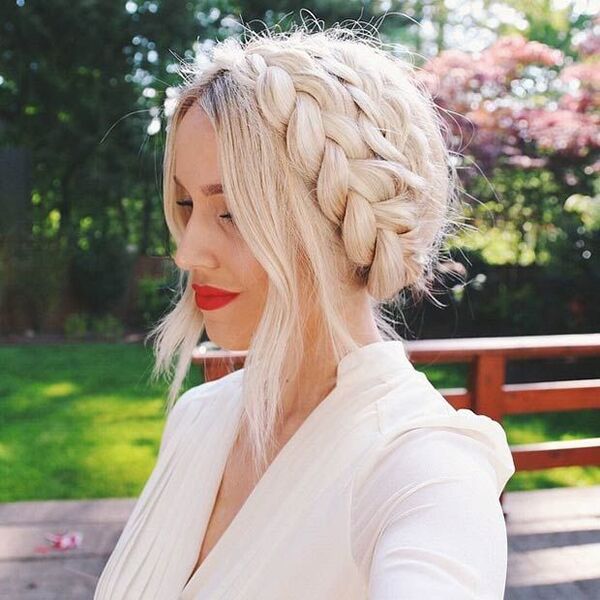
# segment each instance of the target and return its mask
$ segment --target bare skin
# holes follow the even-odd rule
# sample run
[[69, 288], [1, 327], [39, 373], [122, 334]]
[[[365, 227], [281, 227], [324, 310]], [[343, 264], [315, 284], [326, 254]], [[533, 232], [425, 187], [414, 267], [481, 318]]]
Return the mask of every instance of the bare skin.
[[[212, 550], [244, 504], [260, 479], [254, 479], [250, 463], [247, 458], [248, 453], [244, 451], [244, 445], [247, 438], [243, 433], [236, 440], [228, 458], [221, 482], [204, 537], [198, 558], [190, 576], [190, 579]], [[301, 423], [296, 423], [278, 436], [276, 452], [269, 458], [269, 465], [281, 449], [292, 436]]]
[[[265, 304], [268, 281], [266, 273], [241, 237], [234, 223], [221, 217], [228, 212], [224, 194], [206, 195], [207, 186], [221, 183], [216, 133], [203, 110], [195, 104], [186, 113], [177, 130], [175, 142], [175, 167], [179, 199], [191, 199], [194, 208], [182, 207], [187, 219], [186, 230], [176, 253], [175, 262], [181, 269], [188, 270], [194, 283], [210, 285], [240, 293], [234, 301], [219, 309], [204, 312], [207, 336], [219, 346], [231, 350], [247, 350]], [[305, 329], [305, 352], [298, 373], [289, 379], [282, 393], [282, 422], [276, 434], [276, 450], [269, 464], [306, 418], [335, 386], [337, 365], [316, 318], [307, 310], [309, 316]], [[256, 485], [246, 454], [248, 436], [242, 429], [230, 453], [195, 568], [194, 573], [225, 531]], [[368, 295], [364, 289], [350, 289], [344, 297], [344, 311], [350, 332], [360, 346], [382, 340], [371, 312]]]

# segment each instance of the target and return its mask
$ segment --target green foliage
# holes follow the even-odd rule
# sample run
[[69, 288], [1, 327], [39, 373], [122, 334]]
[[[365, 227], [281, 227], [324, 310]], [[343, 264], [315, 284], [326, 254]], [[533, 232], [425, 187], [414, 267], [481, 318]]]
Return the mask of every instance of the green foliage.
[[88, 328], [89, 316], [85, 313], [73, 313], [68, 315], [64, 323], [64, 334], [69, 339], [82, 339], [86, 337], [88, 333]]
[[97, 340], [116, 341], [121, 339], [124, 333], [124, 327], [121, 321], [115, 316], [111, 314], [97, 315], [87, 312], [71, 313], [65, 320], [64, 325], [64, 333], [67, 339], [76, 340], [92, 339]]
[[[569, 53], [575, 26], [582, 24], [578, 18], [574, 16], [574, 3], [570, 2], [565, 5], [559, 7], [556, 2], [549, 0], [529, 0], [525, 2], [521, 0], [504, 0], [504, 4], [511, 6], [526, 17], [527, 25], [526, 35], [528, 39], [541, 42]], [[514, 25], [503, 28], [503, 32], [513, 32], [524, 33]]]
[[[326, 3], [254, 2], [231, 2], [227, 0], [155, 0], [151, 2], [119, 2], [54, 0], [50, 2], [24, 2], [22, 6], [11, 0], [0, 3], [0, 78], [0, 120], [3, 124], [0, 145], [29, 147], [33, 152], [32, 191], [38, 198], [34, 224], [36, 232], [65, 238], [72, 227], [75, 242], [88, 235], [86, 228], [101, 229], [106, 218], [128, 242], [136, 245], [141, 253], [164, 252], [164, 233], [159, 186], [156, 175], [162, 149], [164, 130], [163, 104], [171, 87], [182, 83], [176, 72], [177, 59], [191, 60], [203, 42], [240, 34], [240, 15], [250, 29], [262, 29], [259, 19], [271, 26], [291, 11], [298, 20], [300, 8], [313, 9], [328, 25], [341, 18], [362, 16], [365, 20], [384, 12], [377, 3], [331, 1]], [[391, 33], [399, 31], [408, 21], [400, 16], [388, 19], [383, 29]], [[392, 0], [391, 11], [401, 4]], [[291, 17], [282, 20], [284, 28]]]
[[[480, 253], [487, 264], [494, 265], [516, 264], [522, 266], [535, 265], [547, 265], [557, 250], [557, 243], [566, 230], [576, 229], [582, 223], [573, 210], [565, 210], [564, 200], [570, 195], [570, 187], [565, 182], [563, 173], [559, 179], [558, 174], [546, 169], [534, 169], [526, 170], [506, 166], [493, 169], [491, 181], [483, 177], [476, 178], [472, 181], [470, 191], [478, 201], [467, 207], [466, 216], [476, 223], [476, 228], [466, 230], [459, 238], [459, 248]], [[564, 240], [568, 244], [574, 240]]]
[[[582, 227], [586, 232], [593, 233], [600, 230], [600, 188], [597, 194], [594, 197], [581, 194], [574, 194], [567, 199], [564, 206], [565, 211], [577, 214], [580, 218]], [[600, 179], [596, 179], [596, 183], [598, 188], [600, 187]]]
[[107, 314], [99, 317], [93, 316], [90, 320], [90, 330], [96, 338], [110, 341], [119, 340], [124, 335], [124, 327], [120, 320], [115, 315]]
[[67, 256], [61, 247], [60, 240], [51, 240], [44, 242], [34, 237], [25, 237], [17, 240], [8, 236], [0, 240], [0, 297], [7, 303], [6, 307], [0, 306], [0, 310], [10, 310], [21, 314], [30, 319], [35, 330], [42, 331], [50, 314], [60, 308], [62, 285], [67, 269]]
[[70, 271], [72, 288], [76, 296], [86, 309], [93, 313], [100, 314], [107, 312], [122, 299], [127, 289], [133, 261], [132, 255], [128, 253], [125, 241], [120, 235], [109, 234], [104, 236], [94, 235], [83, 240], [86, 244], [82, 244], [73, 251], [73, 258]]
[[[579, 265], [573, 261], [570, 272], [568, 259], [563, 265], [552, 262], [548, 265], [531, 265], [527, 266], [511, 265], [489, 266], [477, 253], [469, 252], [460, 256], [469, 266], [470, 277], [463, 283], [457, 284], [450, 288], [442, 301], [452, 308], [441, 311], [426, 307], [426, 315], [420, 318], [429, 326], [425, 336], [422, 329], [418, 332], [419, 337], [455, 337], [457, 322], [460, 326], [461, 337], [579, 333], [589, 332], [594, 323], [600, 323], [600, 274], [594, 261], [580, 261]], [[415, 315], [408, 320], [417, 320]]]
[[144, 276], [138, 281], [137, 288], [137, 309], [140, 321], [144, 328], [148, 329], [154, 325], [158, 320], [168, 309], [170, 304], [169, 287], [169, 279], [165, 277], [160, 278], [148, 276]]
[[[158, 173], [164, 138], [165, 98], [181, 80], [176, 71], [178, 57], [189, 62], [213, 41], [241, 34], [240, 20], [253, 31], [277, 24], [283, 30], [313, 13], [324, 27], [354, 17], [378, 26], [383, 41], [395, 41], [419, 53], [425, 40], [419, 25], [426, 11], [441, 43], [446, 29], [464, 17], [442, 3], [402, 2], [236, 2], [225, 0], [163, 0], [119, 2], [53, 0], [49, 2], [0, 2], [0, 119], [2, 131], [0, 146], [22, 146], [32, 151], [32, 230], [37, 246], [16, 256], [16, 270], [3, 275], [9, 295], [17, 293], [34, 317], [35, 327], [42, 330], [47, 314], [57, 306], [69, 253], [75, 251], [70, 281], [84, 309], [99, 315], [115, 308], [127, 288], [127, 247], [141, 254], [165, 255], [167, 248]], [[577, 15], [573, 4], [556, 9], [549, 0], [537, 0], [527, 5], [505, 0], [523, 15], [529, 27], [501, 19], [490, 4], [469, 21], [473, 38], [485, 30], [482, 39], [516, 32], [549, 45], [543, 52], [516, 43], [499, 46], [493, 62], [482, 66], [481, 56], [454, 71], [453, 59], [442, 65], [441, 75], [448, 75], [448, 91], [437, 98], [453, 113], [466, 114], [459, 137], [482, 150], [476, 157], [489, 179], [469, 180], [465, 188], [479, 202], [469, 209], [476, 232], [467, 232], [456, 245], [460, 251], [477, 254], [490, 265], [544, 266], [577, 292], [570, 302], [594, 303], [585, 287], [597, 286], [598, 230], [590, 227], [589, 211], [582, 212], [577, 197], [595, 198], [599, 194], [590, 189], [598, 170], [584, 170], [594, 162], [593, 155], [554, 153], [562, 136], [582, 138], [576, 144], [586, 146], [589, 133], [584, 121], [564, 122], [564, 113], [580, 117], [597, 97], [592, 88], [594, 63], [581, 71], [597, 44], [590, 15]], [[140, 322], [147, 326], [156, 321], [169, 302], [158, 291], [140, 286]], [[525, 324], [540, 323], [544, 333], [548, 321], [535, 318], [540, 290], [527, 289], [512, 301], [532, 302]], [[510, 287], [498, 291], [499, 312], [510, 312]], [[570, 66], [573, 79], [567, 94], [555, 85]], [[534, 160], [527, 169], [510, 160], [516, 152]], [[560, 65], [552, 61], [555, 47], [575, 63]], [[38, 294], [28, 281], [44, 281], [44, 294]], [[571, 43], [586, 33], [588, 39], [579, 50]], [[563, 111], [557, 125], [551, 120], [557, 106]], [[493, 306], [482, 295], [482, 313]], [[521, 136], [523, 119], [531, 136]], [[524, 114], [513, 114], [516, 105], [526, 109]], [[473, 81], [464, 75], [472, 72], [477, 76]], [[535, 111], [546, 106], [548, 115]], [[550, 148], [542, 141], [549, 134]]]

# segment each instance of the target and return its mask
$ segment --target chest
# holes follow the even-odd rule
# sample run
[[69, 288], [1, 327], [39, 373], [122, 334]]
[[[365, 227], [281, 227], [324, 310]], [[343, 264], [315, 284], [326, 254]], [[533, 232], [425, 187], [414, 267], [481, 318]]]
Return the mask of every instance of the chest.
[[[190, 551], [180, 600], [222, 600], [232, 598], [260, 598], [264, 600], [321, 600], [338, 598], [363, 600], [361, 579], [350, 550], [350, 482], [357, 462], [364, 459], [365, 446], [372, 443], [372, 436], [349, 435], [347, 429], [354, 426], [333, 413], [322, 413], [320, 422], [313, 420], [284, 436], [276, 435], [278, 451], [270, 454], [266, 471], [254, 479], [249, 452], [240, 450], [238, 439], [225, 451], [227, 455], [218, 472], [197, 483], [196, 495], [182, 501], [181, 511], [187, 513]], [[203, 470], [207, 455], [205, 450], [198, 458], [197, 474]]]
[[[349, 600], [365, 600], [364, 581], [354, 562], [347, 542], [350, 538], [348, 506], [348, 497], [342, 490], [348, 489], [345, 484], [331, 486], [311, 485], [301, 503], [282, 503], [281, 512], [285, 515], [282, 521], [278, 512], [279, 508], [271, 507], [266, 518], [254, 516], [261, 526], [261, 531], [247, 530], [248, 538], [238, 539], [222, 548], [215, 548], [221, 538], [244, 503], [239, 501], [229, 505], [225, 496], [216, 502], [207, 528], [194, 572], [199, 568], [208, 555], [216, 550], [223, 559], [219, 564], [213, 562], [186, 590], [179, 600], [205, 600], [237, 598], [244, 599], [285, 600], [329, 600], [334, 597]], [[276, 526], [271, 527], [269, 515], [278, 517]], [[239, 542], [241, 551], [236, 548]]]
[[[245, 437], [239, 436], [236, 441], [229, 455], [206, 528], [197, 560], [190, 579], [216, 545], [244, 505], [260, 479], [256, 477], [252, 468], [248, 448], [248, 444]], [[287, 429], [280, 436], [268, 461], [267, 469], [281, 449], [293, 434], [292, 430]]]
[[209, 519], [195, 569], [197, 569], [229, 526], [246, 501], [256, 483], [250, 475], [250, 470], [243, 460], [238, 456], [233, 456], [227, 466]]

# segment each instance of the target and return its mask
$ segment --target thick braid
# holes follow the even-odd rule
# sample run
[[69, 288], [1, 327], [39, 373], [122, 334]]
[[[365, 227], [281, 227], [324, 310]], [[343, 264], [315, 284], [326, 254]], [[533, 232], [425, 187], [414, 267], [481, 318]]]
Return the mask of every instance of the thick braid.
[[443, 151], [424, 102], [410, 79], [410, 72], [368, 46], [329, 40], [327, 44], [319, 44], [318, 36], [295, 43], [293, 36], [282, 44], [269, 40], [250, 41], [244, 49], [223, 47], [213, 55], [215, 68], [230, 70], [237, 80], [255, 90], [257, 102], [265, 119], [285, 140], [290, 161], [309, 186], [314, 188], [317, 201], [324, 215], [338, 227], [348, 258], [364, 276], [370, 295], [379, 300], [389, 299], [409, 284], [422, 285], [423, 274], [445, 216], [446, 173], [441, 173], [439, 167]]

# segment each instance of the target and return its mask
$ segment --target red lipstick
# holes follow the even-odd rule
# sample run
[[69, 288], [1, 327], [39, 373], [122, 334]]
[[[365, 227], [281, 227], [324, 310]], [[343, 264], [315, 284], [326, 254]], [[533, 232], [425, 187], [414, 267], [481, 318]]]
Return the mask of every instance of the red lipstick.
[[194, 289], [196, 305], [203, 310], [214, 310], [223, 307], [236, 298], [240, 294], [211, 286], [192, 284], [192, 288]]

